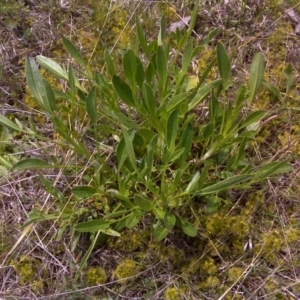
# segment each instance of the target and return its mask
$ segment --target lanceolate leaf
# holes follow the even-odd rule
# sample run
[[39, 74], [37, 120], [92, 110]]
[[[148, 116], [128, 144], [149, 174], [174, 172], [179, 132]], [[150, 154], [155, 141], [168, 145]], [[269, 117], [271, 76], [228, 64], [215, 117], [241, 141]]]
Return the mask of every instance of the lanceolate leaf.
[[229, 79], [230, 75], [230, 61], [225, 49], [224, 48], [222, 44], [218, 44], [217, 47], [217, 52], [218, 64], [219, 72], [223, 80], [223, 86], [225, 86]]
[[111, 58], [108, 50], [106, 49], [105, 48], [104, 54], [104, 58], [106, 66], [106, 68], [110, 76], [112, 76], [116, 74], [115, 67], [114, 69], [114, 64]]
[[86, 106], [87, 112], [93, 124], [95, 124], [97, 121], [96, 103], [96, 89], [94, 86], [89, 93], [86, 100]]
[[200, 195], [206, 195], [214, 193], [228, 189], [233, 188], [237, 185], [245, 181], [249, 180], [254, 176], [250, 175], [239, 175], [224, 180], [204, 188], [196, 192], [195, 194]]
[[83, 67], [86, 67], [87, 65], [86, 61], [83, 59], [81, 55], [71, 41], [66, 38], [63, 38], [63, 43], [65, 47], [67, 50], [77, 63]]
[[167, 66], [165, 54], [163, 49], [162, 46], [159, 46], [157, 50], [156, 57], [156, 62], [158, 75], [159, 83], [161, 89], [161, 93], [164, 90], [167, 79]]
[[180, 143], [180, 147], [184, 147], [185, 150], [179, 160], [179, 161], [181, 168], [186, 161], [190, 153], [192, 145], [193, 135], [193, 128], [191, 123], [188, 123], [182, 135]]
[[252, 113], [251, 113], [242, 124], [240, 128], [244, 128], [252, 124], [253, 123], [257, 122], [266, 114], [265, 111], [256, 111]]
[[293, 73], [291, 64], [289, 64], [285, 67], [284, 72], [284, 73], [286, 80], [286, 92], [287, 94], [290, 90], [293, 84], [294, 79], [293, 77]]
[[166, 20], [164, 14], [161, 18], [160, 27], [158, 38], [158, 45], [160, 46], [162, 45], [166, 35]]
[[94, 187], [90, 186], [77, 186], [72, 189], [72, 193], [78, 197], [85, 198], [93, 196], [97, 191]]
[[144, 104], [152, 119], [155, 119], [156, 113], [156, 101], [151, 88], [148, 83], [144, 82], [142, 92], [143, 96], [143, 100]]
[[14, 123], [4, 116], [0, 115], [0, 124], [1, 124], [11, 129], [21, 132], [27, 133], [28, 132], [24, 130]]
[[254, 58], [251, 65], [250, 69], [249, 88], [250, 93], [249, 102], [251, 103], [254, 99], [262, 83], [265, 69], [265, 64], [264, 55], [261, 53], [257, 53]]
[[60, 65], [51, 59], [46, 57], [42, 55], [38, 55], [36, 58], [39, 64], [46, 69], [59, 78], [63, 79], [68, 80], [68, 75], [67, 71], [63, 69]]
[[96, 220], [92, 220], [85, 222], [80, 223], [76, 225], [75, 226], [75, 230], [79, 231], [80, 232], [96, 232], [102, 229], [105, 229], [109, 227], [111, 223], [110, 221], [95, 219]]
[[185, 191], [185, 192], [190, 193], [194, 192], [197, 187], [197, 184], [200, 177], [200, 173], [198, 172], [196, 172], [192, 179], [189, 183]]
[[47, 80], [43, 79], [45, 80], [43, 80], [47, 97], [47, 110], [51, 115], [56, 109], [56, 102], [54, 92], [50, 84]]
[[256, 172], [255, 179], [259, 178], [260, 180], [260, 181], [272, 175], [280, 173], [285, 173], [290, 171], [293, 169], [291, 164], [290, 164], [286, 162], [272, 162], [267, 164], [262, 167]]
[[200, 88], [197, 92], [197, 93], [191, 101], [188, 106], [188, 109], [191, 110], [202, 102], [208, 94], [222, 82], [222, 79], [218, 79]]
[[54, 166], [44, 161], [39, 159], [29, 158], [30, 159], [25, 159], [15, 164], [12, 168], [12, 170], [23, 170], [34, 169], [49, 168], [53, 168]]
[[113, 77], [113, 84], [119, 96], [124, 102], [126, 104], [132, 107], [135, 107], [135, 102], [133, 94], [131, 89], [127, 83], [122, 80], [119, 76], [115, 75]]
[[145, 175], [147, 184], [151, 177], [151, 174], [153, 166], [154, 152], [155, 146], [157, 142], [157, 135], [155, 135], [151, 140], [148, 146], [148, 151], [146, 159], [146, 170], [147, 168]]
[[40, 105], [44, 105], [44, 101], [43, 99], [45, 96], [45, 88], [43, 83], [42, 78], [39, 72], [38, 67], [34, 59], [30, 57], [26, 59], [25, 64], [25, 71], [27, 84], [31, 92], [35, 98], [40, 104]]
[[138, 171], [136, 161], [136, 159], [133, 146], [132, 141], [134, 137], [134, 131], [131, 131], [130, 134], [124, 129], [122, 129], [125, 142], [125, 146], [129, 157], [129, 159], [133, 167], [136, 171]]
[[167, 143], [168, 147], [171, 151], [173, 150], [175, 146], [175, 142], [177, 134], [178, 128], [178, 111], [176, 110], [174, 110], [170, 115], [167, 122], [167, 133], [166, 135], [167, 139]]
[[139, 41], [140, 44], [144, 53], [147, 55], [148, 53], [147, 49], [147, 45], [144, 31], [141, 24], [139, 19], [139, 15], [137, 13], [136, 16], [136, 24], [137, 34]]
[[123, 59], [123, 70], [126, 77], [130, 82], [133, 86], [135, 83], [135, 79], [137, 68], [137, 59], [132, 49], [130, 49], [124, 54]]

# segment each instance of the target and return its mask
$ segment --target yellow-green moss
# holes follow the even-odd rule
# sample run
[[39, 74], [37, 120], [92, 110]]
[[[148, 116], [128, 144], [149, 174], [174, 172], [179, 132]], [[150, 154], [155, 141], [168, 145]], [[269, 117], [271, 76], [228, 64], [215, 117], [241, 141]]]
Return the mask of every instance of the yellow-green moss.
[[[201, 77], [207, 68], [208, 64], [215, 58], [216, 54], [215, 55], [215, 50], [208, 47], [206, 47], [201, 53], [200, 57], [198, 60], [198, 68], [197, 72], [199, 75]], [[219, 74], [216, 67], [213, 67], [207, 77], [207, 81], [209, 82], [216, 79], [219, 75]]]
[[41, 276], [41, 273], [39, 273], [41, 263], [39, 260], [32, 257], [31, 256], [21, 255], [19, 259], [18, 260], [14, 260], [10, 263], [17, 274], [17, 277], [18, 275], [20, 285], [29, 285], [32, 290], [36, 292], [40, 292], [43, 289], [44, 285], [42, 280], [37, 280], [36, 278]]
[[85, 279], [86, 283], [90, 286], [92, 286], [105, 283], [107, 279], [107, 275], [104, 269], [100, 267], [91, 267], [87, 269], [85, 273]]
[[107, 244], [111, 249], [115, 249], [126, 252], [132, 253], [132, 252], [144, 247], [146, 243], [148, 247], [148, 241], [150, 236], [150, 232], [149, 230], [145, 230], [127, 229], [122, 233], [121, 237], [113, 237], [109, 238]]
[[228, 277], [228, 280], [233, 283], [234, 282], [240, 279], [244, 271], [242, 268], [236, 267], [230, 267], [232, 268], [228, 269], [227, 273]]
[[199, 284], [199, 288], [202, 290], [208, 290], [217, 288], [220, 284], [220, 281], [218, 277], [214, 276], [208, 276], [207, 279]]
[[165, 291], [164, 295], [164, 299], [167, 300], [179, 300], [183, 299], [184, 296], [186, 292], [186, 289], [183, 287], [178, 287], [180, 288], [174, 287], [168, 287]]
[[113, 275], [115, 278], [119, 280], [118, 282], [122, 284], [124, 284], [129, 278], [138, 274], [140, 270], [140, 268], [135, 261], [134, 261], [130, 259], [126, 258], [122, 260], [121, 260], [118, 265], [116, 269], [114, 270]]

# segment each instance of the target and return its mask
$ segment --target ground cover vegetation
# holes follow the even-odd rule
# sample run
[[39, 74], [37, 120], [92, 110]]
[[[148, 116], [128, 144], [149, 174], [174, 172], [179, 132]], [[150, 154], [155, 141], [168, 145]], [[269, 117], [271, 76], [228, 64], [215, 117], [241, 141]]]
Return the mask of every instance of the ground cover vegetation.
[[[287, 9], [299, 14], [299, 4], [294, 1], [110, 1], [60, 2], [1, 1], [0, 20], [3, 25], [1, 93], [1, 244], [1, 296], [7, 299], [298, 299], [300, 294], [299, 267], [298, 170], [299, 166], [298, 123], [299, 78], [298, 74], [300, 51], [294, 23], [288, 16]], [[170, 29], [185, 16], [192, 16], [183, 30]]]

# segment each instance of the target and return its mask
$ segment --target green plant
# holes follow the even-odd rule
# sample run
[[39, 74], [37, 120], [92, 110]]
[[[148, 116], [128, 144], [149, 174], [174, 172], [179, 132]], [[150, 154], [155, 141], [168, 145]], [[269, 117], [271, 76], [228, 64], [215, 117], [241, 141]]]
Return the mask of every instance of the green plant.
[[[63, 39], [64, 45], [78, 65], [65, 67], [46, 57], [39, 55], [36, 59], [40, 66], [68, 83], [68, 90], [56, 90], [40, 75], [36, 61], [32, 57], [26, 60], [25, 72], [28, 86], [40, 107], [52, 123], [54, 131], [60, 137], [58, 145], [72, 150], [79, 164], [75, 165], [66, 165], [63, 158], [51, 156], [48, 162], [33, 158], [22, 160], [14, 166], [12, 170], [34, 168], [61, 168], [66, 174], [81, 171], [81, 185], [72, 186], [73, 208], [68, 205], [67, 196], [42, 175], [40, 177], [47, 191], [60, 201], [56, 211], [47, 212], [33, 211], [27, 224], [48, 220], [60, 219], [62, 224], [58, 239], [69, 226], [73, 235], [75, 248], [81, 233], [91, 233], [92, 242], [81, 264], [82, 269], [97, 241], [104, 235], [119, 236], [122, 229], [135, 227], [145, 216], [151, 218], [151, 226], [155, 239], [161, 240], [176, 228], [193, 237], [198, 234], [199, 216], [197, 212], [198, 206], [206, 206], [207, 212], [212, 213], [229, 198], [227, 191], [231, 189], [247, 189], [274, 174], [288, 171], [292, 167], [284, 162], [265, 162], [256, 167], [247, 154], [249, 142], [255, 140], [261, 119], [266, 115], [266, 111], [255, 111], [242, 118], [242, 109], [249, 107], [264, 80], [264, 56], [260, 52], [254, 57], [251, 67], [248, 87], [240, 86], [237, 90], [235, 99], [228, 98], [234, 83], [231, 76], [230, 60], [223, 46], [218, 43], [216, 59], [212, 60], [194, 85], [190, 82], [194, 77], [189, 71], [192, 60], [200, 55], [207, 45], [220, 31], [215, 28], [199, 46], [194, 46], [191, 36], [197, 15], [198, 2], [193, 13], [188, 30], [184, 33], [177, 31], [174, 35], [177, 47], [174, 55], [170, 55], [170, 45], [166, 38], [166, 22], [163, 16], [157, 41], [148, 42], [138, 18], [136, 19], [137, 39], [136, 48], [127, 50], [123, 55], [123, 67], [119, 70], [106, 50], [104, 54], [106, 73], [94, 72], [69, 40]], [[221, 78], [209, 82], [208, 76], [214, 64], [217, 64]], [[2, 116], [0, 122], [14, 130], [22, 128]], [[83, 204], [90, 199], [98, 205], [92, 210]], [[24, 127], [23, 132], [38, 134], [38, 129], [29, 130]], [[76, 119], [76, 115], [82, 116], [86, 112], [89, 118]]]

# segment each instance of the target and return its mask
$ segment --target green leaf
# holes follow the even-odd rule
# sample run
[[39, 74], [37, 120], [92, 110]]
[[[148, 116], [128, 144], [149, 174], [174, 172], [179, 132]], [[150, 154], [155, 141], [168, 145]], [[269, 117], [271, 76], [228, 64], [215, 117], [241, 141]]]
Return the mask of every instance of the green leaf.
[[204, 45], [208, 45], [211, 40], [215, 37], [219, 35], [222, 31], [222, 29], [220, 28], [216, 28], [211, 31], [209, 33], [206, 38], [202, 41], [200, 45], [202, 46]]
[[112, 236], [119, 237], [121, 236], [120, 233], [110, 228], [106, 228], [108, 229], [101, 229], [101, 232], [107, 235]]
[[132, 107], [135, 107], [135, 102], [133, 94], [131, 89], [127, 83], [122, 80], [119, 76], [115, 75], [114, 75], [112, 80], [114, 88], [115, 88], [119, 96], [124, 102], [126, 104]]
[[146, 81], [150, 84], [152, 84], [156, 69], [156, 65], [155, 58], [156, 60], [156, 55], [154, 55], [146, 68]]
[[38, 67], [34, 59], [30, 57], [31, 58], [26, 58], [25, 65], [25, 71], [27, 84], [31, 92], [38, 102], [39, 104], [44, 106], [45, 89], [42, 79], [41, 75], [40, 75]]
[[99, 231], [94, 238], [91, 244], [85, 254], [80, 263], [80, 265], [78, 271], [77, 271], [74, 279], [74, 283], [75, 283], [79, 280], [78, 279], [82, 274], [82, 270], [85, 268], [87, 261], [89, 258], [94, 248], [99, 236], [101, 232]]
[[246, 98], [246, 94], [247, 90], [245, 86], [240, 86], [237, 91], [236, 94], [235, 102], [234, 115], [236, 117], [240, 114], [242, 107], [243, 109], [244, 102]]
[[238, 175], [233, 177], [232, 177], [219, 182], [211, 185], [207, 187], [203, 188], [195, 193], [197, 195], [206, 195], [219, 192], [225, 190], [232, 188], [233, 188], [237, 185], [252, 178], [254, 176], [250, 175]]
[[186, 49], [183, 56], [182, 65], [182, 70], [185, 74], [187, 71], [192, 59], [193, 49], [193, 41], [191, 40], [190, 39], [187, 45]]
[[192, 33], [194, 29], [197, 19], [199, 11], [199, 8], [200, 0], [196, 0], [194, 3], [194, 6], [190, 22], [189, 23], [189, 27], [187, 31], [186, 32], [178, 45], [178, 51], [181, 51], [182, 47], [185, 45]]
[[250, 105], [251, 104], [255, 97], [263, 81], [263, 79], [265, 68], [265, 64], [264, 55], [261, 53], [257, 53], [254, 58], [250, 67], [249, 89], [250, 93], [249, 100]]
[[104, 59], [108, 73], [111, 77], [116, 74], [116, 73], [113, 61], [112, 60], [108, 50], [106, 49], [105, 48], [104, 55]]
[[174, 152], [172, 154], [169, 158], [169, 162], [172, 162], [176, 160], [181, 157], [181, 155], [185, 152], [185, 148], [183, 147], [184, 148], [180, 148]]
[[144, 196], [136, 195], [134, 196], [135, 204], [137, 205], [142, 209], [145, 211], [151, 211], [153, 207], [153, 205], [152, 201], [151, 201], [147, 198]]
[[12, 168], [12, 170], [22, 170], [35, 169], [48, 168], [52, 168], [55, 166], [51, 165], [45, 161], [38, 159], [32, 158], [28, 158], [30, 159], [25, 159], [15, 164]]
[[183, 56], [182, 63], [182, 69], [180, 71], [180, 76], [181, 78], [186, 75], [186, 73], [191, 62], [192, 58], [192, 51], [193, 49], [192, 40], [189, 40], [188, 44], [187, 45], [186, 49]]
[[271, 84], [264, 80], [263, 79], [262, 85], [269, 91], [278, 99], [282, 99], [282, 95], [278, 87], [275, 86]]
[[153, 212], [155, 216], [159, 219], [164, 219], [164, 216], [166, 212], [160, 208], [156, 207], [154, 209], [153, 207]]
[[242, 124], [240, 128], [244, 128], [248, 126], [261, 120], [261, 118], [267, 113], [264, 111], [256, 111], [252, 113], [245, 119], [245, 120]]
[[159, 46], [157, 50], [156, 57], [156, 64], [158, 75], [160, 89], [161, 93], [164, 91], [166, 85], [167, 77], [167, 64], [165, 54], [163, 49], [162, 46]]
[[198, 172], [196, 172], [193, 177], [191, 181], [189, 183], [185, 191], [187, 193], [191, 193], [195, 191], [195, 190], [198, 186], [198, 181], [200, 177], [200, 173]]
[[287, 173], [293, 170], [293, 169], [292, 165], [286, 162], [271, 162], [260, 168], [256, 173], [254, 179], [255, 180], [259, 178], [260, 181], [266, 179], [266, 178], [275, 174], [282, 173]]
[[145, 77], [144, 69], [143, 65], [141, 61], [137, 56], [136, 58], [137, 67], [136, 70], [136, 74], [135, 79], [139, 87], [142, 88], [143, 86], [144, 81]]
[[135, 19], [136, 23], [137, 35], [138, 39], [143, 51], [146, 55], [148, 55], [146, 37], [145, 39], [145, 34], [139, 19], [139, 15], [137, 13]]
[[[47, 95], [47, 93], [43, 78], [41, 77], [37, 64], [33, 58], [27, 58], [25, 62], [25, 71], [27, 84], [31, 92], [37, 101], [37, 103], [43, 107], [50, 117], [54, 114], [53, 113], [51, 105], [53, 106], [53, 103], [50, 105]], [[48, 91], [51, 97], [52, 96], [53, 96], [49, 90], [49, 85], [48, 87]], [[49, 101], [53, 102], [53, 99]]]
[[197, 87], [199, 82], [199, 77], [196, 75], [186, 76], [186, 82], [185, 80], [186, 86], [185, 91], [188, 92]]
[[96, 124], [97, 120], [96, 102], [96, 95], [97, 91], [95, 85], [90, 91], [87, 97], [86, 102], [86, 109], [89, 116], [93, 124]]
[[231, 70], [230, 61], [225, 49], [221, 43], [217, 44], [217, 51], [218, 67], [221, 78], [222, 76], [223, 82], [223, 86], [225, 87], [230, 77]]
[[292, 86], [294, 81], [293, 72], [291, 64], [289, 64], [285, 67], [284, 71], [284, 75], [286, 79], [286, 93], [290, 93], [289, 92]]
[[212, 136], [214, 133], [214, 124], [211, 122], [209, 123], [204, 127], [203, 132], [203, 137], [205, 140], [209, 140]]
[[160, 46], [162, 45], [166, 35], [166, 19], [164, 15], [161, 17], [160, 24], [160, 28], [158, 38], [158, 45]]
[[185, 150], [179, 160], [179, 163], [181, 167], [183, 166], [187, 159], [191, 151], [193, 136], [193, 128], [191, 123], [188, 123], [181, 137], [180, 146], [180, 147], [184, 147]]
[[219, 86], [219, 85], [222, 81], [222, 79], [218, 79], [212, 82], [211, 82], [204, 86], [199, 89], [194, 97], [191, 101], [188, 106], [188, 109], [191, 110], [201, 103], [210, 92], [215, 88]]
[[148, 83], [144, 82], [142, 90], [143, 98], [142, 97], [145, 106], [150, 115], [152, 119], [155, 119], [156, 117], [156, 102], [152, 89]]
[[122, 128], [123, 136], [125, 141], [125, 145], [129, 158], [130, 161], [132, 166], [133, 166], [134, 170], [138, 172], [137, 164], [136, 163], [136, 159], [134, 151], [132, 142], [134, 138], [135, 132], [133, 131], [130, 132], [130, 136], [128, 133], [125, 129]]
[[47, 80], [43, 79], [43, 81], [45, 88], [48, 102], [47, 103], [48, 108], [47, 109], [50, 114], [56, 110], [56, 102], [54, 92], [50, 84]]
[[153, 230], [153, 234], [156, 241], [160, 241], [162, 240], [168, 235], [169, 231], [167, 228], [163, 227], [158, 227]]
[[188, 93], [186, 92], [177, 95], [173, 97], [167, 105], [167, 112], [170, 112], [179, 107], [188, 97]]
[[238, 167], [240, 159], [244, 156], [245, 152], [245, 150], [247, 143], [247, 138], [244, 137], [241, 143], [240, 143], [238, 151], [235, 157], [234, 163], [232, 167], [233, 168], [234, 168]]
[[75, 76], [73, 70], [72, 65], [69, 66], [68, 75], [69, 86], [70, 92], [69, 90], [69, 95], [71, 95], [71, 99], [74, 100], [75, 100], [76, 91], [75, 84]]
[[76, 224], [74, 227], [75, 230], [81, 232], [96, 232], [102, 229], [105, 229], [109, 227], [111, 223], [111, 221], [109, 221], [98, 219], [94, 219], [96, 220], [91, 220], [89, 221]]
[[38, 55], [36, 58], [38, 62], [42, 67], [46, 69], [54, 75], [62, 79], [68, 80], [68, 73], [57, 63], [51, 59], [46, 57], [42, 55]]
[[158, 136], [156, 134], [151, 140], [148, 146], [148, 151], [146, 161], [146, 166], [147, 170], [145, 173], [145, 175], [147, 182], [150, 180], [151, 176], [151, 174], [153, 166], [154, 151], [156, 143], [157, 143]]
[[121, 170], [128, 155], [128, 154], [125, 147], [125, 141], [124, 136], [120, 141], [118, 145], [116, 150], [116, 154], [118, 162], [118, 168], [119, 172]]
[[2, 115], [0, 115], [0, 124], [4, 125], [4, 126], [17, 131], [27, 133], [29, 133], [25, 130], [24, 130], [11, 121], [9, 119]]
[[127, 216], [126, 223], [126, 227], [128, 228], [132, 228], [139, 223], [140, 220], [142, 216], [142, 214], [137, 212], [133, 212], [131, 213]]
[[87, 198], [93, 196], [97, 191], [94, 187], [90, 186], [77, 186], [72, 189], [72, 193], [76, 196], [82, 198]]
[[193, 237], [197, 236], [197, 230], [195, 226], [191, 223], [187, 221], [183, 221], [182, 224], [182, 229], [185, 234], [189, 236]]
[[137, 59], [132, 49], [130, 49], [126, 51], [123, 57], [123, 69], [125, 76], [134, 87], [136, 74], [137, 68]]
[[71, 41], [66, 38], [63, 38], [63, 43], [65, 47], [70, 54], [73, 59], [80, 65], [85, 68], [86, 68], [87, 64], [85, 60], [83, 59], [81, 55], [78, 51], [77, 49]]
[[167, 229], [172, 229], [175, 225], [176, 221], [176, 217], [173, 213], [167, 212], [164, 216], [164, 222]]
[[217, 211], [218, 207], [219, 207], [222, 200], [222, 198], [221, 198], [216, 195], [214, 196], [213, 196], [209, 198], [208, 197], [207, 206], [207, 212], [209, 213], [213, 213]]
[[[210, 63], [209, 62], [207, 67], [200, 78], [198, 85], [198, 87], [202, 86], [205, 81], [206, 81], [209, 74], [211, 70], [215, 64], [216, 60], [216, 58], [212, 59]], [[222, 80], [223, 79], [219, 79], [221, 83]]]
[[167, 141], [167, 145], [170, 151], [172, 152], [175, 146], [175, 142], [177, 134], [178, 128], [178, 110], [174, 110], [170, 115], [167, 122], [167, 130], [166, 135]]

